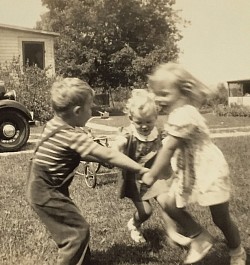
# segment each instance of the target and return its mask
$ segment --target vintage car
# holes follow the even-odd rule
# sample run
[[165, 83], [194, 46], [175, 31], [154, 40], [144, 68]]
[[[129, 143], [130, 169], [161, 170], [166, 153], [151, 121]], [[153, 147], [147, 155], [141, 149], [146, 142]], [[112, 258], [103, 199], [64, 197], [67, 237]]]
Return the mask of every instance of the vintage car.
[[14, 90], [7, 92], [4, 85], [4, 82], [0, 80], [0, 152], [11, 152], [20, 150], [27, 142], [29, 138], [30, 132], [30, 125], [32, 121], [32, 115], [24, 105], [16, 101], [16, 94]]

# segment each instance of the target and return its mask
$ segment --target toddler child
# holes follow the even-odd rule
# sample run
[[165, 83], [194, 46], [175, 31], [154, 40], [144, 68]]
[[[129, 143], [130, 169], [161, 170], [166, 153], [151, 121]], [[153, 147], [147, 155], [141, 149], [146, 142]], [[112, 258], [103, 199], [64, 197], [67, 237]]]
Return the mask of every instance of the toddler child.
[[225, 237], [229, 248], [230, 260], [230, 265], [245, 265], [246, 261], [246, 252], [242, 246], [238, 229], [232, 220], [229, 212], [230, 182], [228, 165], [222, 153], [209, 137], [209, 130], [203, 117], [199, 112], [198, 108], [206, 97], [210, 95], [211, 91], [182, 67], [178, 64], [172, 63], [167, 63], [159, 66], [149, 78], [149, 84], [151, 89], [155, 94], [160, 104], [167, 107], [170, 112], [166, 126], [168, 138], [159, 152], [150, 171], [143, 176], [142, 181], [148, 185], [152, 185], [159, 177], [163, 175], [172, 162], [172, 167], [175, 172], [176, 178], [173, 182], [172, 187], [174, 195], [167, 197], [166, 208], [168, 214], [172, 218], [185, 230], [187, 236], [192, 238], [189, 251], [184, 263], [189, 264], [194, 263], [202, 259], [208, 252], [212, 245], [212, 239], [210, 235], [202, 229], [185, 209], [186, 205], [192, 202], [196, 202], [202, 206], [208, 206], [214, 223], [221, 230]]
[[74, 177], [74, 171], [79, 164], [80, 160], [107, 162], [119, 167], [124, 168], [140, 174], [148, 170], [140, 165], [120, 152], [104, 147], [93, 141], [93, 139], [76, 127], [83, 127], [91, 115], [91, 106], [93, 101], [94, 93], [90, 86], [85, 82], [77, 78], [66, 78], [55, 82], [52, 86], [51, 95], [52, 105], [55, 115], [46, 125], [34, 154], [28, 183], [27, 194], [28, 200], [34, 210], [38, 215], [41, 221], [46, 227], [51, 234], [59, 249], [58, 254], [57, 265], [91, 265], [89, 243], [90, 236], [89, 225], [81, 214], [80, 211], [69, 196], [69, 187]]
[[[146, 167], [150, 167], [152, 164], [157, 152], [161, 147], [164, 136], [164, 132], [159, 130], [156, 126], [157, 116], [157, 107], [154, 100], [154, 95], [143, 89], [136, 89], [132, 91], [132, 96], [128, 101], [126, 108], [131, 124], [127, 127], [122, 129], [121, 134], [117, 137], [114, 145], [118, 150], [123, 152], [135, 161]], [[131, 235], [131, 237], [135, 242], [142, 243], [147, 242], [141, 232], [141, 226], [151, 215], [152, 211], [152, 207], [149, 200], [154, 197], [159, 204], [165, 225], [166, 230], [170, 240], [182, 245], [185, 245], [190, 242], [190, 239], [183, 236], [176, 231], [176, 226], [172, 219], [168, 215], [165, 210], [166, 205], [165, 202], [168, 195], [171, 180], [167, 181], [165, 175], [160, 177], [149, 190], [145, 185], [140, 183], [140, 179], [132, 171], [124, 169], [119, 184], [120, 199], [126, 197], [131, 199], [136, 209], [134, 215], [129, 221], [127, 225]], [[147, 190], [147, 197], [142, 200], [142, 196]], [[171, 175], [173, 171], [169, 170], [166, 174]]]

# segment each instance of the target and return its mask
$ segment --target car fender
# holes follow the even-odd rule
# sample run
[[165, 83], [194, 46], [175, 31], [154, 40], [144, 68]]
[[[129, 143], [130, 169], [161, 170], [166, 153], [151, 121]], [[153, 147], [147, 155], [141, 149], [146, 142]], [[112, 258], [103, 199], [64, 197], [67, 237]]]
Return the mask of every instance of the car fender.
[[22, 113], [28, 120], [32, 120], [32, 118], [31, 114], [26, 107], [22, 104], [14, 100], [10, 100], [6, 99], [7, 100], [0, 100], [0, 111], [4, 109], [15, 109]]

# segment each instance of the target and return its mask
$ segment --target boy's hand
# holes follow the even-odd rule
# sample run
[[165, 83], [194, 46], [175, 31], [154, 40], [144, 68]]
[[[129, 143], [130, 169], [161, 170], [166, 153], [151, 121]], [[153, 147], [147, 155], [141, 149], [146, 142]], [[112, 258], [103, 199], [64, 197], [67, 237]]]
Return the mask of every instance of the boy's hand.
[[150, 186], [155, 182], [154, 177], [153, 179], [147, 171], [142, 177], [141, 181], [145, 184], [149, 186]]
[[144, 175], [145, 173], [149, 172], [149, 168], [143, 167], [142, 167], [139, 172], [140, 175]]

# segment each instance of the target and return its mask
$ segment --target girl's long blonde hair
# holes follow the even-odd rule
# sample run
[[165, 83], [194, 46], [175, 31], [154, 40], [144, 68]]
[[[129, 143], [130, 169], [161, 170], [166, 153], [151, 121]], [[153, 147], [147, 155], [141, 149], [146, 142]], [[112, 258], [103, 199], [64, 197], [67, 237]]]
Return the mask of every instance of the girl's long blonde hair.
[[159, 82], [164, 80], [175, 79], [175, 83], [185, 96], [189, 97], [191, 101], [195, 104], [195, 103], [199, 105], [203, 103], [207, 98], [215, 94], [217, 91], [208, 87], [196, 78], [183, 67], [179, 64], [171, 62], [168, 63], [160, 64], [153, 72], [152, 74], [148, 76], [149, 80], [149, 87], [153, 87], [154, 83]]

